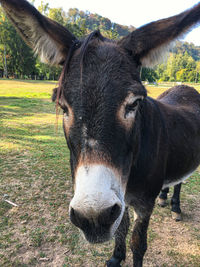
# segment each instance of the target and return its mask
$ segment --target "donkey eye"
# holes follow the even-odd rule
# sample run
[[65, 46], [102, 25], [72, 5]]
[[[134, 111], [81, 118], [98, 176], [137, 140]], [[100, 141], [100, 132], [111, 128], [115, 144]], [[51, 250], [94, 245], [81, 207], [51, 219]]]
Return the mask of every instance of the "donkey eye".
[[63, 109], [63, 113], [66, 117], [67, 116], [69, 115], [69, 111], [67, 107], [64, 107]]
[[131, 112], [135, 111], [138, 106], [138, 105], [141, 100], [142, 99], [138, 99], [136, 100], [132, 103], [131, 104], [127, 104], [125, 108], [125, 118], [127, 114]]

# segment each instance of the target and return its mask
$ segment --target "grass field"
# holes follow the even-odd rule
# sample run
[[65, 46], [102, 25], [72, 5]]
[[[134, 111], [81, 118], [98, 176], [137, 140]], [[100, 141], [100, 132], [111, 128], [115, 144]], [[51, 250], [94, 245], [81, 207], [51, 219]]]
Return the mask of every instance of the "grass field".
[[[69, 164], [69, 152], [66, 145], [62, 129], [62, 115], [59, 119], [57, 133], [55, 129], [55, 106], [50, 101], [52, 89], [57, 86], [55, 82], [9, 81], [0, 80], [0, 266], [7, 267], [46, 266], [65, 267], [86, 266], [90, 267], [99, 266], [105, 266], [105, 261], [112, 255], [113, 241], [102, 245], [90, 245], [86, 243], [76, 228], [69, 222], [68, 213], [68, 206], [73, 192]], [[200, 185], [199, 181], [200, 173], [199, 168], [183, 187], [181, 196], [183, 215], [183, 221], [177, 223], [172, 220], [169, 206], [163, 209], [156, 206], [151, 221], [148, 234], [148, 241], [149, 247], [145, 257], [144, 266], [148, 267], [153, 266], [200, 267]], [[165, 84], [158, 86], [148, 86], [149, 95], [155, 97], [168, 88], [170, 84]], [[131, 250], [128, 248], [127, 259], [123, 266], [128, 267], [132, 266]], [[19, 205], [14, 207], [6, 202], [5, 198]], [[200, 90], [200, 84], [196, 88]]]

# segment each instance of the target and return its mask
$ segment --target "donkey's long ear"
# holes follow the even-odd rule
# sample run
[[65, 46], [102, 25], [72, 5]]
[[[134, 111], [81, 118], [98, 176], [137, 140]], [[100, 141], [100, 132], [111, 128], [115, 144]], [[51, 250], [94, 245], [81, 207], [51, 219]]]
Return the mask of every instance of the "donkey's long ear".
[[200, 3], [191, 9], [184, 12], [178, 15], [165, 19], [154, 22], [141, 27], [131, 33], [127, 36], [120, 40], [119, 43], [122, 46], [132, 54], [136, 61], [144, 66], [149, 67], [153, 66], [154, 64], [158, 62], [160, 56], [162, 56], [162, 53], [175, 39], [184, 34], [196, 24], [200, 21]]
[[40, 56], [42, 62], [53, 64], [62, 64], [66, 58], [69, 49], [73, 43], [76, 43], [76, 39], [66, 28], [46, 17], [41, 14], [30, 4], [24, 0], [0, 0], [0, 2], [7, 15], [13, 24], [24, 40], [34, 51], [34, 52]]

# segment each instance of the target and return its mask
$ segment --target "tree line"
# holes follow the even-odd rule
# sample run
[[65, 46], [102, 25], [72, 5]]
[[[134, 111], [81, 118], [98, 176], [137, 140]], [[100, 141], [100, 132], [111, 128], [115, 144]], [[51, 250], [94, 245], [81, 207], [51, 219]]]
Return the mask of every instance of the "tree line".
[[200, 82], [200, 48], [191, 43], [177, 41], [175, 47], [171, 50], [169, 54], [166, 62], [162, 64], [158, 64], [154, 69], [142, 69], [142, 80], [146, 80], [150, 82], [158, 81], [160, 82], [165, 81], [176, 82], [174, 81], [181, 82]]
[[[53, 67], [42, 63], [34, 56], [32, 51], [24, 42], [17, 33], [12, 25], [5, 15], [1, 7], [0, 8], [0, 77], [5, 77], [35, 79], [57, 80], [61, 71], [61, 67]], [[69, 29], [76, 37], [80, 39], [96, 29], [100, 29], [101, 33], [106, 37], [116, 40], [126, 35], [135, 29], [133, 26], [125, 26], [112, 22], [108, 19], [97, 14], [93, 14], [88, 11], [81, 11], [76, 8], [70, 8], [67, 13], [61, 8], [51, 8], [48, 3], [41, 1], [40, 5], [36, 8], [43, 14], [56, 21]], [[160, 81], [200, 82], [200, 48], [188, 43], [177, 42], [175, 47], [171, 50], [167, 61], [163, 64], [159, 64], [153, 69], [142, 68], [141, 75], [142, 80], [151, 82]], [[31, 1], [34, 5], [34, 0]]]

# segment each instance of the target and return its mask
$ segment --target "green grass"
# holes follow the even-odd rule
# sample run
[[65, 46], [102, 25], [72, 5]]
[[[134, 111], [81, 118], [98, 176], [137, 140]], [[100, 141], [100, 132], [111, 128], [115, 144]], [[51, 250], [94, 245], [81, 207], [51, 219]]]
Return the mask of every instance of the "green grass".
[[[76, 228], [69, 222], [68, 213], [68, 205], [73, 194], [69, 163], [69, 152], [64, 137], [62, 127], [62, 115], [58, 122], [58, 131], [56, 127], [55, 105], [50, 101], [52, 89], [57, 86], [55, 82], [22, 81], [0, 80], [0, 266], [68, 266], [104, 266], [104, 262], [112, 255], [113, 241], [102, 245], [87, 245]], [[145, 258], [146, 267], [150, 263], [154, 266], [195, 266], [200, 258], [200, 253], [195, 250], [200, 245], [199, 228], [194, 210], [200, 201], [199, 193], [200, 189], [199, 180], [199, 172], [197, 171], [183, 188], [182, 193], [182, 202], [185, 220], [181, 224], [182, 230], [186, 232], [194, 250], [190, 251], [191, 244], [188, 244], [187, 258], [185, 255], [187, 248], [181, 252], [176, 247], [176, 243], [170, 243], [171, 238], [167, 236], [166, 247], [162, 249], [163, 265], [156, 251], [159, 251], [159, 243], [162, 239], [163, 223], [169, 229], [178, 225], [171, 220], [169, 207], [162, 209], [156, 207], [153, 214], [149, 230], [149, 250]], [[151, 96], [155, 97], [168, 87], [148, 86], [148, 90]], [[4, 195], [19, 206], [14, 207], [4, 201]], [[123, 266], [131, 266], [131, 254], [129, 250], [127, 260]], [[165, 265], [169, 258], [173, 264]], [[176, 230], [172, 235], [176, 241]], [[131, 219], [134, 216], [131, 211]]]

